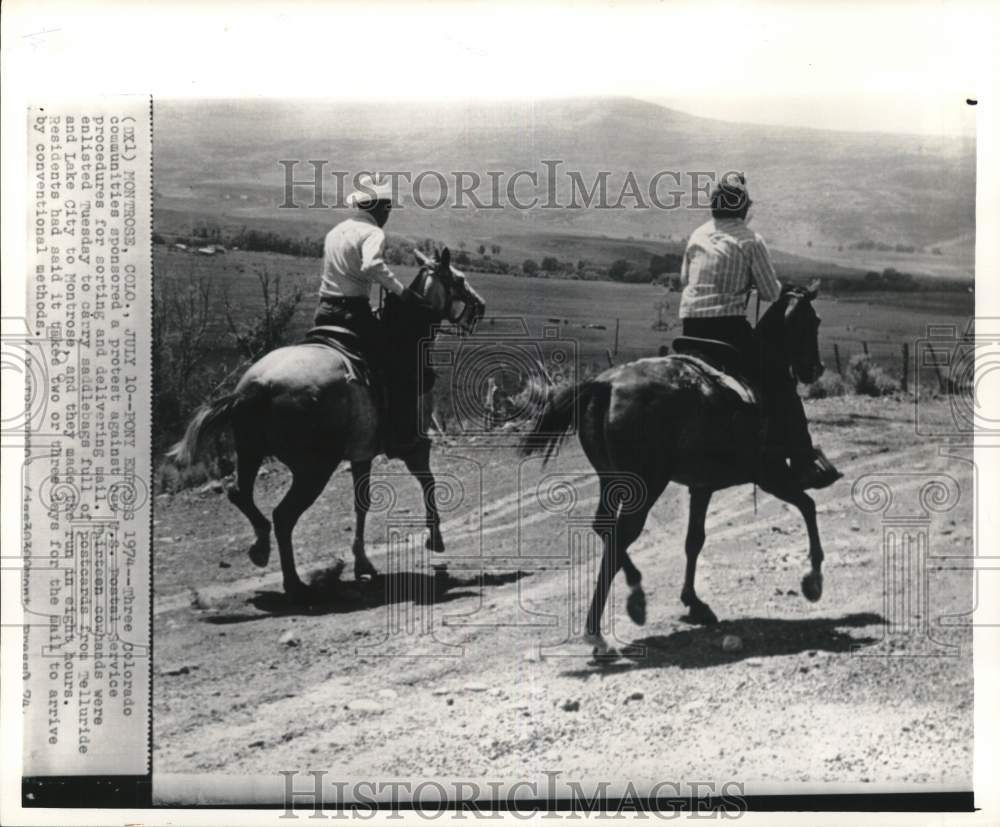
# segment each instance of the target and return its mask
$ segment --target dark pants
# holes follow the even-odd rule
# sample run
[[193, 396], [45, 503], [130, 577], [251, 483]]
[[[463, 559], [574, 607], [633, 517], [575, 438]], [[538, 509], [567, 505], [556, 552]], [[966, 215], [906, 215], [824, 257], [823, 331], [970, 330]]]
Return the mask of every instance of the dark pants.
[[763, 393], [764, 408], [768, 421], [768, 443], [779, 443], [795, 469], [811, 465], [814, 451], [803, 406], [796, 388], [796, 383], [782, 359], [760, 342], [756, 332], [743, 315], [714, 318], [689, 318], [682, 321], [683, 336], [720, 340], [738, 349], [747, 376], [759, 384]]
[[690, 318], [682, 320], [683, 336], [717, 340], [729, 344], [739, 352], [743, 369], [749, 378], [758, 383], [762, 377], [762, 358], [756, 333], [744, 316], [731, 316], [714, 318]]
[[372, 368], [377, 371], [382, 370], [385, 363], [386, 349], [386, 337], [381, 322], [373, 314], [368, 300], [365, 296], [355, 298], [321, 298], [314, 317], [314, 326], [334, 325], [346, 328], [358, 335], [362, 351]]

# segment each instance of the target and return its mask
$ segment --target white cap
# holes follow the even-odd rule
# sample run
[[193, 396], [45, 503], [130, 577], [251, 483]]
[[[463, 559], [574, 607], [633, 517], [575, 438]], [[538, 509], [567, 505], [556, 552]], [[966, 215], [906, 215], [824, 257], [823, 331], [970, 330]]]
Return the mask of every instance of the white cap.
[[377, 181], [373, 176], [365, 174], [359, 177], [356, 183], [358, 188], [347, 196], [346, 203], [350, 206], [360, 207], [369, 205], [376, 201], [383, 200], [393, 201], [393, 189], [391, 181]]

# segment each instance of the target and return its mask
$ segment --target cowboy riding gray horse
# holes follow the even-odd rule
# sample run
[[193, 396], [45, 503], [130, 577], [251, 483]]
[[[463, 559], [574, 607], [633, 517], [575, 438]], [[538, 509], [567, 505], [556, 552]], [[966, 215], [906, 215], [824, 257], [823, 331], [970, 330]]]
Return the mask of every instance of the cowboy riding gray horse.
[[[369, 506], [372, 459], [383, 450], [401, 458], [422, 487], [428, 532], [427, 549], [438, 552], [444, 550], [429, 458], [431, 441], [417, 430], [417, 409], [429, 410], [432, 376], [420, 373], [419, 344], [436, 334], [443, 321], [460, 334], [469, 334], [485, 312], [485, 304], [460, 272], [452, 268], [447, 247], [433, 260], [416, 253], [421, 266], [410, 287], [404, 287], [384, 264], [384, 227], [392, 202], [385, 186], [370, 180], [350, 197], [356, 213], [333, 229], [326, 238], [320, 305], [308, 341], [269, 352], [247, 370], [231, 394], [204, 406], [194, 414], [182, 439], [167, 454], [179, 464], [189, 464], [210, 434], [228, 425], [233, 433], [237, 458], [235, 483], [228, 487], [228, 497], [252, 523], [256, 537], [247, 554], [256, 566], [266, 566], [270, 555], [271, 522], [258, 510], [253, 497], [254, 480], [265, 457], [274, 456], [292, 470], [292, 484], [273, 513], [273, 531], [279, 547], [284, 589], [291, 601], [308, 602], [311, 593], [296, 572], [291, 536], [297, 520], [322, 492], [334, 470], [346, 459], [352, 466], [356, 521], [353, 546], [355, 576], [360, 580], [378, 573], [365, 552], [364, 527]], [[381, 320], [372, 315], [369, 296], [374, 283], [384, 284], [388, 292]], [[374, 361], [375, 380], [365, 381], [368, 361]], [[379, 383], [393, 386], [385, 402]], [[386, 428], [383, 423], [391, 408], [394, 427]]]

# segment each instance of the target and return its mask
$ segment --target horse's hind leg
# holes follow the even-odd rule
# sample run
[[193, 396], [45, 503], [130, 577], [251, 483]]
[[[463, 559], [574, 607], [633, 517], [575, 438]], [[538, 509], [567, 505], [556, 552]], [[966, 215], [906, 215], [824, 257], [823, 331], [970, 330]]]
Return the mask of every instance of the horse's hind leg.
[[227, 493], [228, 499], [250, 520], [257, 538], [248, 550], [248, 556], [254, 565], [262, 567], [267, 565], [270, 553], [270, 536], [271, 524], [256, 506], [253, 496], [255, 480], [263, 458], [259, 452], [255, 451], [248, 445], [237, 440], [237, 475], [235, 483], [229, 486]]
[[298, 575], [295, 566], [292, 542], [292, 533], [299, 518], [312, 504], [323, 490], [337, 463], [320, 462], [323, 464], [299, 465], [292, 467], [293, 477], [292, 484], [282, 500], [273, 512], [274, 529], [280, 555], [284, 590], [289, 599], [296, 602], [304, 602], [308, 599], [309, 591]]
[[[627, 602], [627, 610], [630, 617], [637, 625], [644, 625], [646, 620], [646, 603], [645, 594], [641, 584], [642, 576], [640, 571], [635, 565], [626, 549], [620, 549], [618, 553], [630, 592]], [[612, 501], [615, 487], [613, 477], [601, 475], [599, 500], [592, 528], [599, 536], [612, 527], [617, 519], [618, 504]]]
[[708, 605], [699, 599], [695, 591], [695, 576], [698, 557], [703, 547], [705, 539], [705, 519], [713, 491], [705, 488], [690, 487], [690, 495], [688, 528], [685, 542], [686, 564], [684, 584], [681, 595], [681, 601], [690, 611], [689, 617], [692, 622], [707, 625], [718, 623], [717, 617]]
[[[595, 528], [604, 538], [604, 550], [598, 579], [587, 616], [585, 639], [594, 645], [594, 655], [610, 655], [616, 653], [605, 641], [601, 631], [601, 620], [613, 580], [627, 557], [627, 549], [641, 534], [650, 509], [662, 493], [667, 483], [666, 479], [654, 484], [644, 484], [638, 495], [640, 499], [637, 505], [633, 502], [619, 508], [609, 497], [606, 513], [612, 515], [610, 527], [597, 521], [602, 514], [600, 507], [595, 521]], [[606, 483], [603, 475], [601, 501], [605, 501], [606, 485], [611, 486], [614, 482], [613, 476]], [[632, 589], [641, 591], [641, 576]], [[632, 481], [629, 477], [625, 484], [631, 491]], [[630, 560], [629, 565], [637, 575], [638, 571]], [[645, 608], [643, 595], [642, 600], [643, 613]]]

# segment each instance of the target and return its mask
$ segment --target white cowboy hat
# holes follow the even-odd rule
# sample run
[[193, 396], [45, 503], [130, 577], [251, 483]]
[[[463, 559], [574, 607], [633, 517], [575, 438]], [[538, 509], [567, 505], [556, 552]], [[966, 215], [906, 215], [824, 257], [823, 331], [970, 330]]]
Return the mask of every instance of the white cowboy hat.
[[378, 181], [371, 175], [364, 174], [356, 180], [357, 189], [347, 196], [346, 203], [350, 206], [367, 206], [377, 201], [384, 200], [393, 201], [393, 189], [391, 181]]

